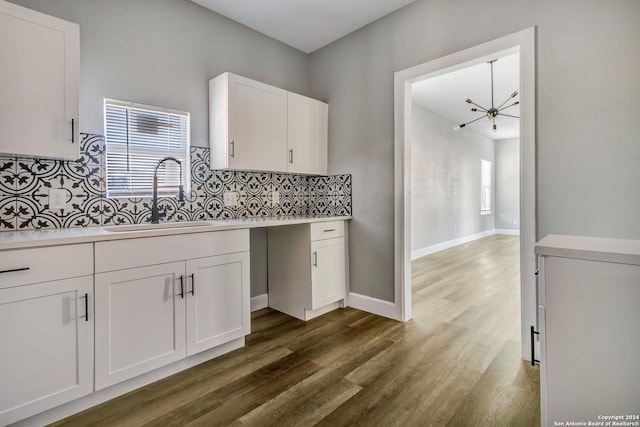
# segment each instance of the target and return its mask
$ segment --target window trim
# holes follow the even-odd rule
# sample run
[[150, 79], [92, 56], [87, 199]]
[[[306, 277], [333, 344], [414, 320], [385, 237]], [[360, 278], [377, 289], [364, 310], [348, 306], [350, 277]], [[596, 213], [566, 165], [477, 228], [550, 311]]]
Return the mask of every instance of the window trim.
[[[492, 214], [493, 192], [493, 175], [492, 170], [493, 168], [492, 161], [481, 158], [480, 171], [480, 215], [488, 215]], [[484, 198], [484, 194], [487, 189], [488, 193], [488, 207], [483, 204]], [[488, 183], [485, 182], [485, 165], [488, 165]]]
[[[152, 198], [153, 167], [149, 165], [149, 159], [157, 159], [157, 162], [168, 156], [178, 158], [182, 163], [182, 181], [186, 195], [190, 195], [191, 183], [190, 150], [191, 146], [190, 133], [190, 112], [107, 98], [103, 98], [103, 104], [105, 143], [105, 175], [104, 179], [106, 197], [111, 199], [124, 198]], [[140, 177], [133, 183], [130, 176], [126, 178], [127, 182], [120, 188], [113, 188], [110, 184], [109, 163], [110, 152], [109, 148], [110, 140], [110, 133], [118, 133], [114, 131], [110, 132], [109, 127], [117, 126], [118, 122], [108, 120], [108, 107], [125, 109], [127, 117], [124, 121], [120, 121], [120, 135], [112, 137], [117, 140], [110, 143], [122, 145], [124, 137], [127, 146], [126, 161], [126, 170], [130, 171], [129, 167], [135, 167], [135, 152], [129, 154], [129, 147], [135, 147], [136, 142], [130, 142], [130, 133], [136, 133], [132, 130], [132, 124], [128, 115], [130, 110], [134, 110], [138, 113], [166, 114], [168, 116], [177, 116], [180, 123], [180, 137], [173, 139], [168, 137], [163, 141], [178, 143], [179, 149], [161, 148], [157, 150], [149, 149], [149, 144], [156, 142], [152, 137], [145, 139], [143, 144], [139, 140], [138, 150], [148, 149], [149, 155], [143, 157], [147, 159], [146, 164], [139, 163], [140, 170], [144, 177], [144, 186], [140, 186]], [[171, 164], [168, 169], [160, 168], [158, 175], [161, 184], [163, 179], [173, 181], [159, 186], [158, 195], [169, 196], [177, 194], [179, 182], [176, 171], [171, 170]], [[111, 156], [117, 156], [112, 151]], [[119, 153], [122, 159], [123, 154]]]

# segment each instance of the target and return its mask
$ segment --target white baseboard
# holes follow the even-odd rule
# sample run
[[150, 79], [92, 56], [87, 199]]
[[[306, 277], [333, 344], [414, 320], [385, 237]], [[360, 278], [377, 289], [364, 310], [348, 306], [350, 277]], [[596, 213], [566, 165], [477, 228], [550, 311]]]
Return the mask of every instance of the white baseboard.
[[496, 229], [492, 229], [486, 231], [466, 236], [434, 245], [412, 251], [411, 256], [412, 260], [434, 253], [457, 246], [463, 244], [486, 237], [496, 234]]
[[518, 229], [496, 229], [495, 232], [495, 234], [509, 235], [515, 235], [519, 236], [520, 234], [520, 230]]
[[268, 295], [266, 292], [265, 294], [259, 295], [251, 298], [251, 302], [250, 306], [251, 312], [253, 312], [268, 307]]
[[348, 306], [364, 311], [396, 320], [396, 308], [394, 303], [379, 299], [351, 292], [350, 291], [348, 299]]

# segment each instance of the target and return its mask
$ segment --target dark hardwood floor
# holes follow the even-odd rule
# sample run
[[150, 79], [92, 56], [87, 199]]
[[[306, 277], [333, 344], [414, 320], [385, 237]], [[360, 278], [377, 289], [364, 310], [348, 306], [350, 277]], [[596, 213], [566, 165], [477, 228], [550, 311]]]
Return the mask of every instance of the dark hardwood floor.
[[513, 236], [493, 236], [416, 260], [413, 264], [413, 320], [402, 323], [349, 308], [335, 311], [306, 323], [269, 309], [252, 313], [252, 332], [245, 347], [122, 396], [56, 423], [60, 426], [216, 426], [220, 425], [293, 426], [539, 426], [539, 371], [520, 359], [518, 238]]

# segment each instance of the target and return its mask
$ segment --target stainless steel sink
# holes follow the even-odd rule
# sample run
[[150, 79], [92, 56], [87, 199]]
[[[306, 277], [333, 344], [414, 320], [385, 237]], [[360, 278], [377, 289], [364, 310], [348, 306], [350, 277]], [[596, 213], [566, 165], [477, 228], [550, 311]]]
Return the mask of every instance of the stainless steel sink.
[[213, 225], [213, 221], [187, 221], [183, 222], [168, 222], [156, 224], [147, 223], [145, 224], [120, 225], [116, 226], [103, 227], [104, 230], [111, 232], [119, 232], [142, 231], [147, 230], [168, 229], [179, 228], [196, 227]]

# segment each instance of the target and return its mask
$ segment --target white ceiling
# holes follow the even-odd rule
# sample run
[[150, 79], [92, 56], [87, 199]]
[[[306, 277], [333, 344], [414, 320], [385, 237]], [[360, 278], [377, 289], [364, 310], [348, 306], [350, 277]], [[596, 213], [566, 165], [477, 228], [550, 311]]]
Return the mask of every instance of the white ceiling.
[[194, 2], [306, 53], [310, 53], [386, 15], [414, 1], [415, 0], [191, 0]]
[[[463, 101], [465, 96], [481, 106], [489, 109], [491, 105], [491, 83], [490, 64], [483, 62], [476, 65], [417, 82], [412, 85], [412, 96], [413, 102], [436, 114], [459, 124], [468, 122], [481, 116], [481, 112], [471, 112], [470, 108], [474, 106]], [[515, 90], [519, 90], [519, 54], [515, 53], [500, 58], [494, 64], [494, 103], [496, 107], [506, 100]], [[474, 131], [496, 140], [519, 137], [519, 119], [498, 116], [496, 119], [497, 131], [493, 131], [491, 122], [487, 119], [482, 119], [463, 128], [458, 132]], [[503, 113], [520, 116], [519, 106], [514, 106], [503, 111]], [[505, 106], [521, 99], [519, 95], [509, 102]]]

